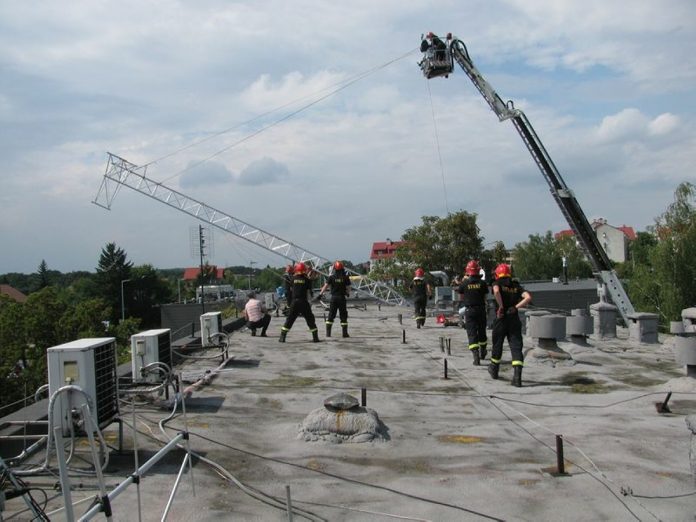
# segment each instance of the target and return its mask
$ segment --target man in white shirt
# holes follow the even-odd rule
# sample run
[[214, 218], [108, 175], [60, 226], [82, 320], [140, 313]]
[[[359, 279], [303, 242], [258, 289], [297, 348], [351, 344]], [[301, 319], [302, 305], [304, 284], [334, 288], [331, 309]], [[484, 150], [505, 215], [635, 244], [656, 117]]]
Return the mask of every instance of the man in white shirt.
[[265, 305], [261, 301], [256, 298], [256, 294], [253, 290], [247, 294], [249, 298], [244, 309], [244, 315], [247, 321], [247, 327], [250, 329], [252, 337], [256, 335], [256, 328], [262, 328], [260, 337], [267, 337], [266, 332], [271, 320], [271, 316], [267, 312]]

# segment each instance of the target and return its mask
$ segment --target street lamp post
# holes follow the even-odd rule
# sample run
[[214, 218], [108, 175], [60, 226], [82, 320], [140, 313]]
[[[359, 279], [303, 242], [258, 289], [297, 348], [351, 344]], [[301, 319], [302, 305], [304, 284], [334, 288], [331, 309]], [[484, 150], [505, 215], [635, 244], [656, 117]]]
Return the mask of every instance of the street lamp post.
[[125, 321], [125, 311], [124, 292], [124, 284], [127, 282], [131, 281], [131, 279], [124, 279], [126, 280], [121, 280], [121, 321]]

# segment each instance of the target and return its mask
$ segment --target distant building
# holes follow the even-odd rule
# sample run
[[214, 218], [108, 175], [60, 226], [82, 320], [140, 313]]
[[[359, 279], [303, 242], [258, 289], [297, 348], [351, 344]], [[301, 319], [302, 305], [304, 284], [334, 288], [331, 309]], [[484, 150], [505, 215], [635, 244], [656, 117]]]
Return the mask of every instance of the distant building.
[[375, 242], [373, 243], [370, 255], [370, 270], [378, 263], [385, 260], [394, 258], [397, 248], [405, 242], [401, 241], [394, 241], [389, 240], [382, 242]]
[[[617, 227], [611, 225], [607, 223], [606, 219], [600, 218], [593, 221], [591, 225], [600, 244], [611, 261], [624, 263], [628, 258], [628, 248], [629, 242], [636, 239], [636, 233], [632, 227], [624, 225]], [[575, 235], [571, 229], [565, 229], [555, 234], [555, 238], [559, 239], [563, 237], [571, 237]]]
[[27, 296], [20, 291], [16, 289], [10, 285], [6, 284], [0, 284], [0, 294], [5, 295], [9, 297], [15, 301], [19, 303], [23, 303], [27, 301]]
[[[200, 273], [200, 267], [193, 267], [191, 268], [185, 268], [182, 280], [186, 281], [195, 281], [198, 277]], [[220, 282], [224, 280], [224, 268], [219, 268], [213, 265], [212, 267], [214, 275], [210, 283]]]

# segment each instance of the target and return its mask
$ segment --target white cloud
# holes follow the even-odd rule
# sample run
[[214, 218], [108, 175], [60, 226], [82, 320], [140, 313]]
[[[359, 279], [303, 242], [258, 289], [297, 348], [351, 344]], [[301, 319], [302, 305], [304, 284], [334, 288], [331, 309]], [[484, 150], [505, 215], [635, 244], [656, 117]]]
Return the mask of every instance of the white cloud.
[[253, 186], [267, 184], [272, 184], [282, 180], [290, 175], [287, 166], [269, 157], [265, 157], [251, 163], [243, 170], [239, 173], [238, 181], [240, 184]]
[[183, 188], [189, 188], [205, 186], [208, 187], [215, 185], [221, 185], [228, 184], [234, 181], [234, 176], [225, 165], [214, 161], [209, 161], [204, 163], [193, 162], [189, 164], [188, 169], [180, 176], [179, 185]]
[[649, 123], [648, 128], [649, 133], [653, 135], [665, 135], [670, 133], [678, 127], [680, 123], [680, 118], [670, 113], [663, 113]]
[[[186, 194], [329, 257], [364, 261], [374, 238], [396, 237], [424, 215], [444, 214], [445, 189], [450, 207], [478, 212], [488, 240], [503, 239], [508, 245], [563, 222], [539, 171], [510, 122], [500, 123], [462, 72], [426, 84], [417, 67], [418, 53], [386, 65], [418, 45], [421, 32], [450, 30], [464, 39], [477, 66], [503, 96], [510, 96], [524, 110], [588, 215], [607, 215], [614, 208], [619, 221], [639, 227], [651, 221], [671, 200], [672, 184], [695, 162], [696, 140], [691, 93], [696, 86], [696, 63], [691, 51], [696, 45], [696, 4], [691, 0], [672, 0], [669, 7], [650, 1], [633, 5], [595, 0], [445, 0], [436, 7], [415, 2], [358, 0], [344, 4], [311, 0], [254, 2], [210, 0], [190, 4], [173, 0], [45, 1], [39, 10], [30, 2], [0, 2], [0, 155], [3, 159], [0, 222], [5, 240], [0, 272], [33, 270], [43, 257], [56, 269], [94, 268], [99, 250], [108, 239], [157, 266], [187, 265], [189, 218], [129, 191], [121, 191], [112, 212], [101, 214], [90, 204], [104, 172], [105, 151], [111, 151], [138, 165], [148, 165], [148, 176], [171, 186], [177, 176]], [[294, 208], [284, 183], [300, 186], [311, 207]], [[520, 197], [510, 214], [497, 210], [493, 198], [501, 194]], [[217, 250], [229, 260], [256, 258], [236, 244]], [[308, 231], [307, 215], [322, 215], [324, 226]], [[364, 72], [369, 74], [334, 94], [330, 92]], [[335, 193], [345, 201], [339, 214], [335, 212]], [[54, 238], [63, 235], [69, 248], [61, 249]], [[614, 194], [628, 186], [632, 199]], [[509, 226], [509, 214], [516, 215], [514, 228]], [[434, 137], [433, 114], [437, 123], [438, 141]], [[185, 170], [205, 157], [210, 161]], [[271, 203], [273, 215], [259, 201]]]

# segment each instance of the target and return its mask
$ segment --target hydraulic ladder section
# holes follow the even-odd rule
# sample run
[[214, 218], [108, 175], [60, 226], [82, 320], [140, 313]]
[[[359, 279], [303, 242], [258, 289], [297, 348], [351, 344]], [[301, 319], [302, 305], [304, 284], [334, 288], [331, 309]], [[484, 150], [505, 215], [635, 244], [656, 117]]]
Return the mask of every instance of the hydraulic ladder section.
[[629, 323], [627, 316], [634, 313], [634, 309], [616, 273], [611, 267], [611, 263], [574, 195], [565, 183], [562, 177], [523, 111], [515, 108], [512, 101], [504, 102], [492, 87], [482, 76], [474, 65], [463, 42], [455, 38], [450, 45], [451, 59], [458, 63], [498, 117], [500, 121], [511, 120], [547, 182], [553, 197], [574, 233], [581, 248], [591, 263], [595, 276], [609, 294], [613, 302], [617, 307], [625, 323]]
[[[209, 224], [243, 239], [294, 262], [309, 262], [316, 271], [328, 277], [333, 261], [312, 253], [289, 241], [283, 239], [231, 216], [146, 177], [146, 170], [114, 154], [108, 153], [108, 159], [104, 177], [93, 203], [110, 211], [114, 199], [121, 187], [125, 186]], [[387, 304], [402, 306], [407, 304], [405, 298], [388, 285], [368, 278], [351, 270], [345, 269], [349, 275], [359, 276], [351, 288], [360, 294], [372, 297]]]

